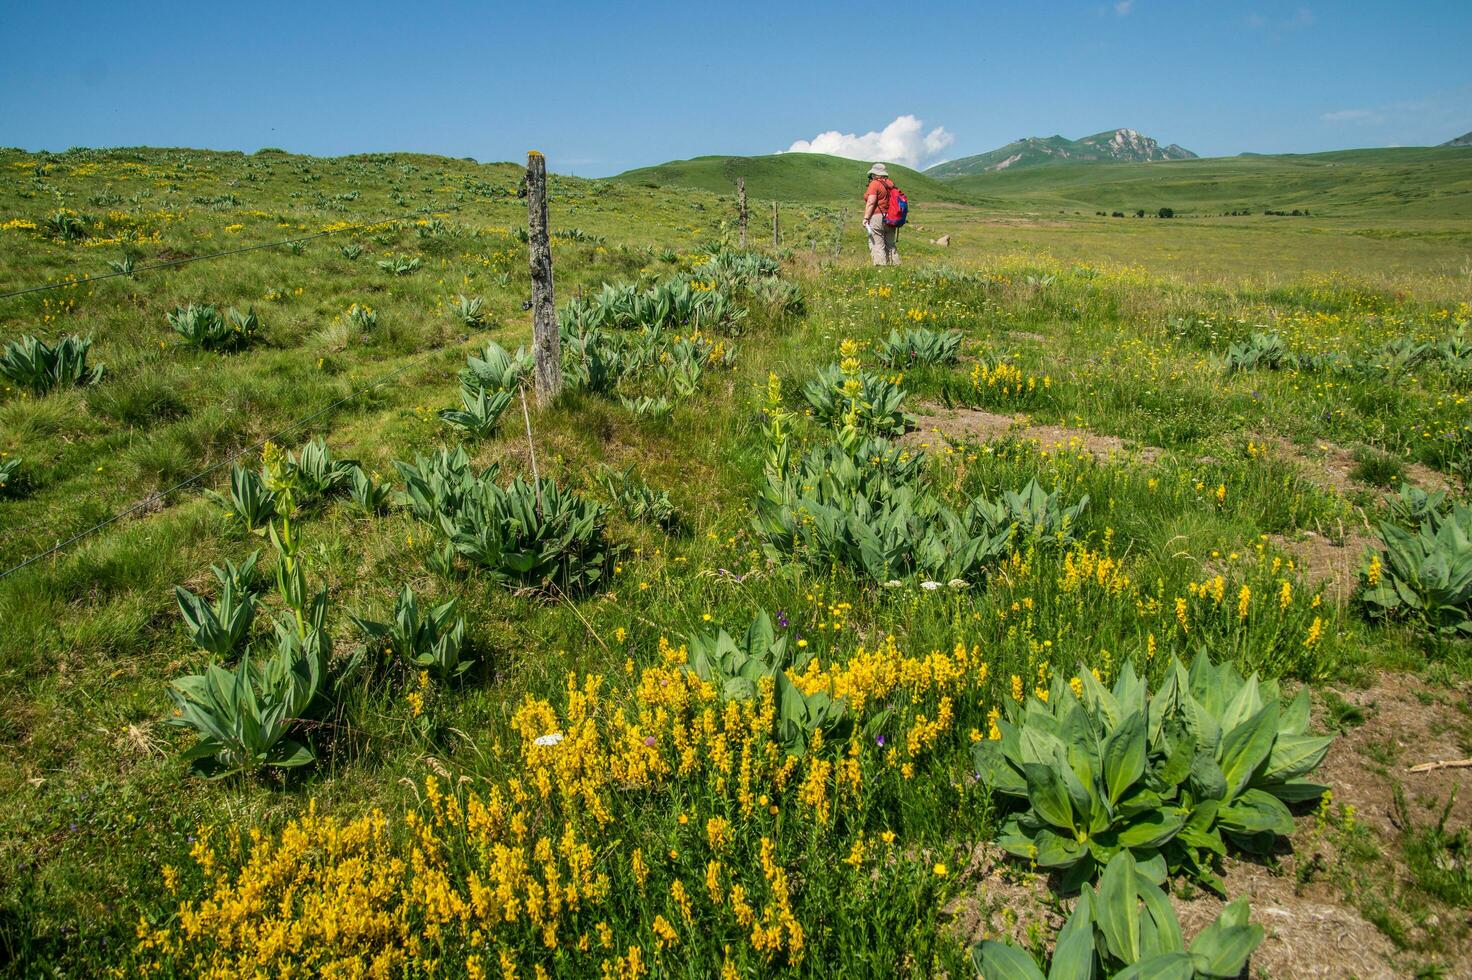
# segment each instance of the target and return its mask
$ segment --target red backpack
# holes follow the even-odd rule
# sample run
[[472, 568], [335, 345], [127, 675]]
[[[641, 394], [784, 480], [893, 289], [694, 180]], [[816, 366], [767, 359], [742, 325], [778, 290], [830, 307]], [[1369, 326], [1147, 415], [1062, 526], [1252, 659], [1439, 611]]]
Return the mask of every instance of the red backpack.
[[906, 223], [908, 214], [908, 200], [905, 194], [892, 182], [889, 182], [887, 207], [884, 216], [884, 226], [897, 228], [902, 226]]

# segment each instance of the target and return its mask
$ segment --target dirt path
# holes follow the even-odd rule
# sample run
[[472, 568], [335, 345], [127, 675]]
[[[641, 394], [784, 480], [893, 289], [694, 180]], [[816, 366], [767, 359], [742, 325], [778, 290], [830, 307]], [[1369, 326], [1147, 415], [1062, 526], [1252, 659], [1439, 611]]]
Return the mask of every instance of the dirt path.
[[[1148, 465], [1160, 459], [1167, 451], [1159, 447], [1138, 444], [1085, 429], [1033, 424], [1027, 415], [998, 414], [977, 409], [951, 408], [929, 403], [919, 406], [915, 429], [899, 438], [900, 443], [920, 449], [935, 449], [952, 442], [973, 440], [985, 443], [1009, 437], [1035, 443], [1044, 450], [1083, 452], [1106, 460], [1127, 459]], [[1324, 585], [1326, 593], [1337, 602], [1347, 601], [1357, 588], [1362, 554], [1375, 540], [1368, 527], [1344, 527], [1342, 543], [1309, 531], [1299, 538], [1271, 535], [1272, 544], [1294, 559], [1308, 583]], [[1357, 463], [1352, 451], [1320, 441], [1307, 450], [1279, 436], [1254, 436], [1254, 441], [1268, 444], [1276, 454], [1291, 461], [1307, 480], [1343, 496], [1357, 491], [1378, 489], [1355, 481], [1352, 475]], [[1406, 477], [1413, 484], [1428, 490], [1445, 490], [1450, 484], [1445, 476], [1419, 463], [1404, 464]]]

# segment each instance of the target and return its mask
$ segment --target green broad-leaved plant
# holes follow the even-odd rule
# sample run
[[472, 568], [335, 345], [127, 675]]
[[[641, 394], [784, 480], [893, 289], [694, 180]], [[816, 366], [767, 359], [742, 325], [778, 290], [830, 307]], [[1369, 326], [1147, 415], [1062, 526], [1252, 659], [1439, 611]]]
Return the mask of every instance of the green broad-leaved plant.
[[359, 668], [361, 658], [351, 658], [335, 672], [330, 669], [331, 643], [325, 628], [328, 603], [325, 589], [275, 624], [276, 642], [274, 652], [260, 657], [248, 646], [233, 669], [213, 662], [202, 673], [175, 679], [168, 693], [175, 706], [175, 714], [166, 720], [169, 725], [194, 731], [199, 740], [182, 754], [200, 773], [216, 778], [274, 768], [294, 768], [309, 764], [315, 759], [307, 735], [309, 723], [324, 716], [342, 685]]
[[697, 359], [670, 356], [655, 363], [652, 369], [652, 383], [656, 391], [671, 393], [677, 399], [689, 398], [695, 393], [704, 374], [704, 363]]
[[453, 450], [441, 448], [428, 457], [417, 456], [413, 464], [395, 460], [394, 465], [406, 487], [394, 496], [397, 501], [408, 508], [415, 518], [438, 528], [440, 513], [458, 513], [467, 494], [484, 482], [495, 482], [499, 476], [499, 464], [493, 463], [479, 470], [475, 469], [463, 447], [456, 446]]
[[348, 498], [354, 508], [364, 515], [372, 516], [382, 513], [387, 510], [393, 495], [392, 489], [388, 484], [378, 482], [360, 466], [354, 466], [348, 486]]
[[[752, 700], [761, 696], [765, 686], [769, 684], [775, 707], [775, 737], [790, 755], [805, 756], [816, 738], [834, 742], [841, 741], [852, 728], [853, 720], [843, 700], [820, 691], [805, 694], [791, 680], [787, 671], [801, 671], [813, 654], [792, 654], [787, 634], [777, 634], [767, 613], [761, 610], [740, 639], [734, 639], [723, 629], [714, 633], [698, 632], [687, 637], [687, 670], [714, 686], [725, 700]], [[881, 726], [887, 713], [879, 713], [869, 726]]]
[[305, 502], [314, 501], [346, 489], [359, 465], [355, 460], [335, 458], [323, 439], [317, 436], [303, 446], [299, 455], [287, 452], [278, 469], [269, 475], [269, 482], [276, 490], [288, 489], [295, 500]]
[[380, 269], [393, 275], [400, 276], [408, 275], [418, 270], [422, 263], [420, 258], [416, 257], [412, 258], [401, 253], [391, 258], [378, 261], [377, 264]]
[[464, 326], [473, 329], [480, 327], [485, 322], [484, 303], [482, 297], [468, 297], [463, 294], [458, 294], [451, 304], [451, 308], [454, 315]]
[[838, 363], [817, 370], [816, 377], [805, 386], [802, 393], [816, 420], [829, 427], [852, 426], [872, 435], [901, 435], [914, 425], [914, 418], [903, 411], [905, 390], [890, 380], [862, 371], [854, 377], [847, 376]]
[[1444, 369], [1455, 379], [1463, 383], [1472, 378], [1472, 335], [1467, 331], [1468, 323], [1461, 323], [1456, 331], [1438, 343], [1436, 347], [1436, 355], [1441, 362]]
[[617, 550], [606, 537], [606, 507], [546, 479], [533, 486], [517, 476], [505, 489], [486, 479], [469, 488], [454, 511], [440, 511], [439, 524], [452, 551], [502, 585], [558, 590], [578, 596], [597, 589], [605, 580]]
[[765, 306], [769, 309], [786, 316], [802, 316], [806, 311], [806, 303], [801, 284], [792, 280], [776, 278], [764, 278], [752, 281], [745, 287], [752, 300]]
[[1057, 490], [1045, 491], [1034, 477], [1019, 491], [1004, 490], [996, 501], [981, 497], [973, 501], [972, 506], [979, 518], [992, 528], [1002, 528], [1012, 524], [1021, 538], [1065, 544], [1073, 540], [1079, 519], [1088, 507], [1089, 497], [1085, 494], [1072, 504], [1064, 505]]
[[996, 724], [1002, 738], [975, 743], [973, 750], [978, 776], [993, 791], [1023, 807], [1005, 821], [999, 843], [1013, 855], [1062, 872], [1066, 891], [1090, 879], [1120, 851], [1130, 851], [1154, 881], [1179, 872], [1220, 893], [1224, 887], [1214, 867], [1230, 848], [1264, 854], [1295, 829], [1289, 806], [1319, 799], [1326, 787], [1304, 779], [1325, 757], [1333, 737], [1308, 735], [1309, 697], [1306, 687], [1284, 707], [1276, 683], [1243, 676], [1229, 663], [1213, 664], [1203, 650], [1188, 669], [1173, 658], [1160, 689], [1151, 695], [1128, 661], [1110, 690], [1082, 667], [1077, 678], [1081, 696], [1057, 676], [1045, 701], [1032, 696]]
[[940, 497], [924, 472], [924, 455], [876, 438], [861, 439], [853, 429], [842, 431], [834, 441], [811, 451], [784, 472], [768, 469], [765, 485], [753, 504], [752, 526], [771, 560], [848, 565], [881, 584], [914, 579], [960, 586], [978, 583], [996, 561], [1010, 553], [1020, 535], [1040, 544], [1063, 544], [1073, 538], [1078, 520], [1088, 504], [1087, 496], [1068, 506], [1033, 480], [1019, 492], [1005, 491], [998, 501], [979, 496], [958, 511]]
[[63, 335], [52, 346], [33, 336], [24, 336], [18, 341], [8, 341], [0, 355], [0, 375], [34, 396], [42, 396], [57, 388], [90, 386], [100, 382], [104, 373], [103, 365], [88, 365], [87, 360], [92, 339], [73, 335]]
[[483, 387], [462, 385], [460, 393], [463, 409], [442, 409], [437, 413], [441, 420], [473, 437], [482, 438], [492, 435], [498, 428], [502, 417], [512, 401], [512, 393], [505, 390], [489, 391]]
[[564, 325], [561, 335], [562, 361], [561, 367], [565, 384], [569, 387], [603, 395], [611, 395], [625, 375], [635, 373], [635, 365], [625, 356], [626, 342], [615, 335], [603, 330], [591, 328], [585, 331], [574, 332]]
[[21, 459], [13, 457], [8, 459], [0, 459], [0, 497], [13, 493], [20, 484], [19, 472]]
[[1111, 709], [1103, 711], [1076, 697], [1067, 683], [1055, 682], [1046, 702], [1030, 697], [1015, 718], [996, 722], [1002, 738], [974, 743], [973, 754], [979, 777], [993, 792], [1025, 802], [1026, 809], [1005, 820], [998, 841], [1008, 852], [1043, 867], [1065, 871], [1064, 888], [1070, 891], [1089, 880], [1119, 852], [1133, 853], [1154, 881], [1163, 881], [1168, 867], [1161, 850], [1185, 827], [1188, 813], [1178, 802], [1178, 785], [1189, 774], [1191, 748], [1151, 737], [1151, 716], [1145, 686], [1127, 662], [1108, 697]]
[[982, 980], [1092, 980], [1097, 977], [1118, 980], [1192, 980], [1196, 978], [1237, 978], [1264, 936], [1263, 927], [1249, 922], [1249, 909], [1245, 897], [1229, 903], [1219, 916], [1187, 944], [1177, 916], [1165, 892], [1137, 864], [1129, 851], [1121, 851], [1106, 865], [1097, 887], [1084, 886], [1064, 928], [1059, 932], [1046, 974], [1028, 952], [1010, 943], [986, 940], [971, 948], [972, 961]]
[[515, 392], [533, 369], [533, 357], [523, 348], [519, 348], [513, 355], [494, 341], [488, 341], [480, 356], [470, 355], [459, 376], [462, 386], [468, 388], [480, 388], [492, 392]]
[[774, 677], [790, 667], [799, 671], [811, 660], [812, 654], [804, 654], [794, 659], [789, 650], [789, 638], [786, 633], [778, 634], [769, 615], [760, 610], [740, 639], [734, 639], [724, 628], [713, 632], [693, 632], [687, 638], [687, 662], [684, 669], [717, 687], [723, 697], [746, 700], [756, 697], [761, 677]]
[[196, 305], [192, 303], [166, 315], [170, 325], [188, 344], [207, 350], [225, 352], [243, 349], [253, 341], [260, 328], [259, 320], [253, 308], [243, 313], [231, 307], [224, 316], [213, 305]]
[[248, 531], [262, 533], [276, 516], [277, 493], [268, 486], [264, 477], [255, 470], [234, 465], [231, 470], [229, 488], [225, 494], [206, 490], [206, 495], [225, 510], [227, 518], [237, 522]]
[[1247, 341], [1231, 344], [1225, 357], [1225, 364], [1229, 372], [1249, 370], [1260, 368], [1272, 370], [1293, 366], [1293, 359], [1281, 335], [1273, 333], [1254, 332]]
[[1443, 494], [1428, 494], [1406, 487], [1390, 507], [1395, 520], [1379, 522], [1382, 547], [1377, 555], [1379, 569], [1363, 568], [1360, 600], [1372, 617], [1411, 620], [1432, 634], [1472, 636], [1472, 507], [1456, 502], [1448, 504]]
[[710, 288], [710, 280], [705, 280], [698, 289], [694, 284], [701, 281], [699, 277], [691, 274], [645, 288], [638, 283], [604, 284], [599, 291], [571, 301], [558, 311], [559, 325], [563, 331], [581, 335], [596, 330], [614, 329], [618, 330], [690, 326], [706, 330], [726, 328], [745, 317], [747, 311], [732, 300], [726, 285], [717, 280], [715, 288]]
[[256, 612], [258, 580], [255, 571], [260, 552], [256, 551], [239, 567], [227, 561], [224, 567], [212, 566], [211, 570], [220, 584], [216, 599], [208, 600], [181, 586], [175, 586], [176, 601], [193, 642], [216, 658], [227, 659], [245, 645]]
[[1371, 373], [1397, 378], [1436, 355], [1437, 351], [1433, 345], [1415, 340], [1406, 336], [1398, 336], [1388, 341], [1373, 355], [1368, 364]]
[[292, 768], [309, 764], [315, 759], [310, 749], [298, 739], [289, 737], [295, 722], [288, 699], [279, 691], [261, 685], [248, 651], [233, 669], [210, 663], [203, 673], [173, 680], [169, 693], [177, 712], [167, 723], [196, 732], [199, 740], [183, 754], [183, 759], [210, 776], [217, 778], [267, 767]]
[[890, 334], [875, 346], [875, 356], [880, 363], [889, 368], [904, 370], [914, 366], [954, 364], [958, 359], [963, 335], [955, 331], [934, 331], [924, 328], [906, 330], [903, 334], [896, 330], [891, 330]]
[[[1215, 858], [1226, 854], [1228, 845], [1249, 853], [1270, 854], [1279, 839], [1293, 834], [1294, 825], [1289, 806], [1317, 801], [1328, 787], [1303, 778], [1320, 765], [1334, 737], [1309, 735], [1310, 699], [1306, 686], [1284, 706], [1277, 683], [1243, 675], [1230, 662], [1213, 663], [1204, 650], [1198, 652], [1189, 669], [1173, 658], [1160, 690], [1151, 699], [1152, 716], [1160, 719], [1161, 737], [1165, 742], [1190, 747], [1193, 754], [1187, 776], [1180, 784], [1179, 804], [1188, 811], [1187, 824], [1166, 849], [1172, 868], [1185, 873], [1221, 894], [1223, 887], [1212, 868]], [[1084, 681], [1086, 696], [1106, 693], [1090, 679]], [[1101, 697], [1102, 711], [1111, 710]]]
[[620, 402], [626, 410], [638, 418], [654, 421], [668, 420], [673, 414], [675, 405], [669, 398], [662, 396], [650, 396], [646, 395], [636, 397], [620, 396]]
[[682, 529], [684, 519], [666, 491], [654, 489], [635, 473], [632, 463], [621, 471], [605, 465], [601, 467], [595, 478], [609, 498], [623, 513], [627, 519], [652, 525], [670, 533], [676, 533]]
[[458, 600], [452, 599], [421, 614], [412, 588], [406, 583], [398, 597], [392, 622], [383, 623], [355, 616], [349, 618], [381, 647], [413, 669], [431, 671], [440, 681], [461, 677], [475, 662], [465, 658], [465, 620], [457, 616]]
[[1443, 519], [1445, 511], [1450, 510], [1447, 491], [1428, 491], [1403, 482], [1395, 496], [1386, 498], [1387, 515], [1390, 521], [1404, 528], [1417, 528], [1429, 523], [1435, 530]]
[[691, 271], [698, 277], [734, 286], [749, 286], [777, 279], [781, 273], [781, 263], [775, 258], [759, 253], [721, 249], [711, 253], [708, 257]]

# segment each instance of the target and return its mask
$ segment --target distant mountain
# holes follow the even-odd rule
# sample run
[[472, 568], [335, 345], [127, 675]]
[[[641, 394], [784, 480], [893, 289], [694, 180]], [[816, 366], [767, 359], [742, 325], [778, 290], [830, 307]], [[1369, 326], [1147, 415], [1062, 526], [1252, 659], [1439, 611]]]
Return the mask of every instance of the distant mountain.
[[953, 178], [1066, 161], [1148, 162], [1164, 160], [1196, 159], [1198, 155], [1173, 143], [1163, 147], [1154, 139], [1131, 129], [1121, 128], [1074, 140], [1057, 135], [1046, 137], [1031, 137], [1013, 142], [990, 152], [949, 161], [935, 166], [925, 171], [927, 175], [939, 178]]
[[1472, 147], [1472, 131], [1461, 136], [1440, 145], [1447, 147]]

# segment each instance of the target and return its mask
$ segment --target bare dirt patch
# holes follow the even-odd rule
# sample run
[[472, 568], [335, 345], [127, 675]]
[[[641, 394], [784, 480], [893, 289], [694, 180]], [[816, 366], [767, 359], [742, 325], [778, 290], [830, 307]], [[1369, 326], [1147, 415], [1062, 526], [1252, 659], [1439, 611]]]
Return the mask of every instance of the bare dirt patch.
[[[1281, 436], [1270, 435], [1259, 437], [1282, 455], [1296, 463], [1310, 480], [1322, 486], [1334, 489], [1343, 494], [1366, 488], [1366, 484], [1361, 483], [1351, 476], [1359, 463], [1351, 449], [1318, 440], [1308, 447], [1302, 447]], [[1406, 481], [1427, 490], [1443, 490], [1451, 486], [1444, 475], [1422, 464], [1412, 462], [1403, 464]]]
[[1036, 935], [1051, 936], [1063, 927], [1065, 916], [1061, 904], [1053, 894], [1047, 876], [1019, 870], [1002, 849], [988, 842], [974, 847], [960, 878], [971, 886], [971, 890], [955, 899], [945, 911], [952, 917], [952, 928], [969, 946], [985, 939], [1008, 940], [1022, 946], [1030, 945]]
[[[1326, 696], [1315, 697], [1315, 721], [1320, 728], [1345, 727], [1313, 779], [1331, 787], [1334, 807], [1353, 807], [1354, 818], [1371, 833], [1383, 862], [1375, 874], [1384, 880], [1385, 900], [1409, 880], [1399, 841], [1408, 819], [1419, 825], [1436, 819], [1454, 790], [1457, 794], [1448, 826], [1465, 826], [1472, 818], [1472, 770], [1441, 769], [1419, 774], [1407, 773], [1409, 766], [1422, 761], [1465, 757], [1472, 746], [1472, 718], [1457, 708], [1472, 695], [1464, 686], [1438, 690], [1411, 675], [1383, 674], [1364, 690], [1332, 690], [1337, 697], [1363, 714], [1363, 722], [1346, 725], [1328, 708]], [[1401, 948], [1362, 915], [1351, 896], [1330, 880], [1307, 873], [1311, 865], [1338, 861], [1333, 841], [1318, 831], [1314, 816], [1300, 816], [1291, 847], [1271, 862], [1228, 861], [1224, 878], [1229, 896], [1247, 895], [1254, 920], [1264, 927], [1266, 935], [1251, 963], [1254, 977], [1392, 978], [1413, 975], [1426, 958]], [[1188, 936], [1203, 927], [1220, 912], [1223, 902], [1205, 893], [1190, 899], [1174, 899]], [[1428, 957], [1442, 966], [1446, 976], [1472, 976], [1472, 951], [1446, 943], [1447, 955]], [[1413, 926], [1408, 937], [1415, 944], [1428, 938], [1423, 927]], [[1396, 805], [1395, 785], [1403, 786], [1404, 809]], [[1466, 916], [1465, 910], [1446, 910], [1447, 917]]]
[[949, 440], [974, 439], [988, 441], [1004, 437], [1018, 421], [1014, 416], [961, 408], [949, 409], [938, 406], [923, 406], [922, 411], [915, 416], [917, 428], [900, 437], [900, 442], [910, 445], [930, 446]]
[[[1354, 805], [1360, 819], [1379, 834], [1392, 835], [1407, 816], [1418, 822], [1435, 818], [1453, 792], [1457, 793], [1448, 825], [1461, 826], [1472, 823], [1472, 768], [1440, 768], [1413, 774], [1406, 770], [1420, 763], [1467, 758], [1472, 752], [1472, 691], [1466, 684], [1444, 689], [1432, 688], [1413, 676], [1385, 674], [1365, 690], [1335, 690], [1335, 694], [1362, 713], [1365, 722], [1350, 728], [1337, 740], [1315, 779], [1333, 787], [1336, 803]], [[1393, 786], [1398, 782], [1403, 787], [1407, 810], [1403, 813], [1396, 811]]]
[[945, 443], [971, 440], [987, 442], [1011, 436], [1024, 441], [1035, 442], [1045, 449], [1074, 450], [1105, 458], [1129, 456], [1147, 463], [1154, 462], [1163, 451], [1156, 447], [1137, 446], [1117, 437], [1095, 433], [1085, 429], [1030, 424], [1026, 416], [1003, 415], [980, 410], [926, 405], [916, 417], [917, 429], [901, 437], [901, 443], [926, 448]]
[[[1355, 910], [1339, 901], [1328, 884], [1299, 889], [1292, 874], [1282, 870], [1274, 872], [1261, 865], [1230, 860], [1223, 877], [1229, 896], [1249, 898], [1252, 919], [1264, 928], [1264, 938], [1250, 960], [1250, 976], [1259, 978], [1356, 978], [1360, 980], [1386, 980], [1407, 975], [1395, 965], [1397, 950], [1393, 943]], [[1172, 898], [1186, 936], [1192, 938], [1220, 914], [1226, 903], [1213, 895], [1203, 894], [1191, 899]]]
[[1327, 596], [1340, 604], [1350, 599], [1358, 586], [1360, 559], [1366, 547], [1373, 545], [1372, 539], [1360, 529], [1350, 529], [1341, 544], [1314, 532], [1306, 532], [1302, 538], [1293, 539], [1282, 535], [1270, 535], [1269, 540], [1274, 546], [1291, 557], [1296, 567], [1307, 583], [1324, 585]]

